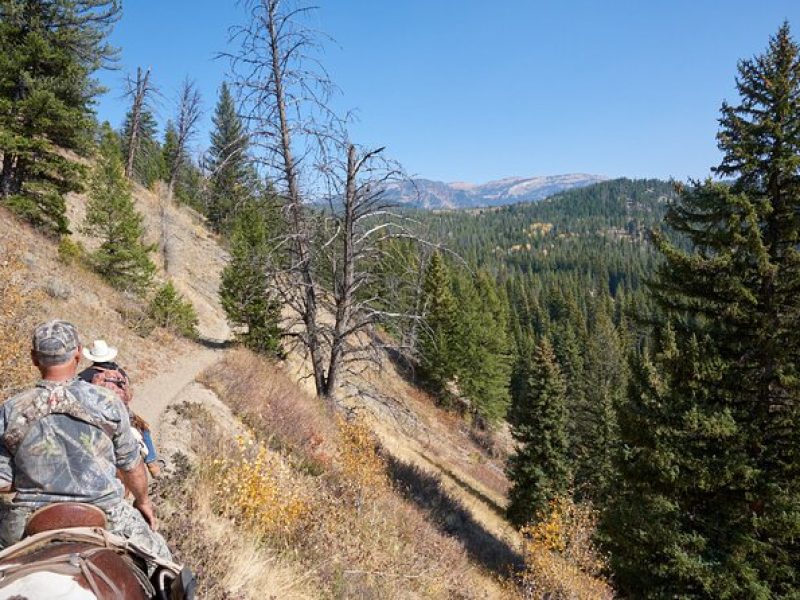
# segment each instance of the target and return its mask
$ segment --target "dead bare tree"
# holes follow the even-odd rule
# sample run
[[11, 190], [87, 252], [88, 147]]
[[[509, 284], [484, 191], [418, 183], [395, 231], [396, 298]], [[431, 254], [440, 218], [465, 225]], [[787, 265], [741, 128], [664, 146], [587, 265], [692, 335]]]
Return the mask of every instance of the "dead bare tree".
[[133, 175], [135, 157], [138, 150], [142, 116], [143, 111], [147, 105], [150, 96], [153, 91], [150, 81], [151, 67], [144, 71], [138, 66], [136, 80], [128, 79], [127, 86], [128, 89], [126, 94], [132, 98], [131, 121], [128, 141], [128, 155], [125, 170], [125, 176], [130, 179]]
[[[413, 221], [395, 210], [395, 206], [386, 197], [387, 185], [404, 177], [399, 165], [383, 157], [383, 148], [370, 150], [360, 149], [345, 139], [339, 153], [346, 155], [344, 160], [333, 159], [324, 164], [333, 191], [329, 203], [329, 235], [321, 248], [329, 250], [322, 253], [331, 286], [330, 295], [334, 315], [332, 325], [322, 327], [329, 350], [324, 394], [330, 397], [335, 394], [342, 373], [354, 366], [380, 358], [379, 345], [374, 329], [376, 325], [397, 319], [416, 321], [418, 317], [412, 311], [392, 309], [392, 299], [386, 296], [386, 286], [379, 279], [386, 276], [386, 263], [391, 262], [392, 240], [410, 240], [416, 243], [423, 242], [413, 230]], [[412, 287], [415, 279], [407, 279], [404, 284]]]
[[318, 301], [311, 242], [313, 234], [308, 222], [302, 189], [301, 166], [317, 142], [336, 121], [326, 105], [333, 88], [321, 65], [312, 56], [317, 47], [317, 35], [299, 24], [301, 17], [311, 9], [307, 7], [292, 8], [287, 0], [245, 0], [250, 17], [248, 23], [231, 31], [231, 42], [240, 44], [236, 54], [222, 54], [230, 59], [233, 73], [233, 84], [238, 90], [244, 110], [243, 116], [262, 165], [272, 176], [278, 190], [283, 197], [290, 263], [283, 278], [287, 285], [301, 289], [296, 307], [304, 325], [303, 340], [310, 354], [317, 393], [324, 396], [325, 388], [322, 342], [318, 330]]
[[178, 99], [178, 109], [175, 121], [175, 142], [170, 158], [168, 181], [168, 194], [171, 199], [174, 192], [174, 188], [180, 168], [188, 153], [188, 147], [191, 140], [196, 135], [198, 122], [202, 114], [201, 103], [201, 97], [195, 82], [187, 78], [182, 83]]
[[[250, 17], [248, 23], [231, 31], [231, 40], [240, 47], [234, 54], [222, 54], [231, 60], [233, 86], [237, 89], [257, 159], [268, 173], [282, 199], [286, 230], [272, 245], [286, 249], [287, 260], [265, 266], [281, 298], [297, 318], [285, 324], [286, 336], [302, 345], [310, 359], [317, 395], [334, 398], [343, 372], [374, 357], [375, 339], [371, 327], [385, 319], [410, 315], [393, 314], [374, 290], [377, 268], [389, 240], [401, 237], [413, 238], [400, 215], [393, 212], [384, 195], [386, 184], [400, 176], [400, 168], [383, 158], [382, 149], [363, 151], [350, 142], [342, 120], [336, 117], [327, 105], [334, 88], [317, 59], [319, 34], [301, 26], [310, 7], [297, 7], [291, 0], [245, 0]], [[328, 211], [320, 203], [328, 199]]]
[[169, 215], [169, 206], [173, 198], [175, 185], [181, 168], [188, 154], [189, 143], [196, 133], [198, 122], [202, 114], [201, 107], [201, 98], [194, 81], [187, 78], [182, 83], [178, 96], [174, 130], [175, 139], [168, 158], [168, 174], [166, 194], [162, 193], [160, 197], [160, 217], [161, 225], [160, 246], [165, 273], [169, 274], [173, 254], [171, 240], [171, 227]]

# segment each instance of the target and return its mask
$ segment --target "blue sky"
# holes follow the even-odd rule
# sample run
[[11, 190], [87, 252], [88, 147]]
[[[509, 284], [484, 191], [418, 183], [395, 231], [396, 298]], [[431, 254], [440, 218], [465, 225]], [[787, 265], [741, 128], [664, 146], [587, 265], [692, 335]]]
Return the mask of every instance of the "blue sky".
[[[800, 3], [795, 0], [677, 0], [650, 2], [639, 0], [494, 0], [319, 0], [312, 24], [332, 37], [322, 61], [342, 92], [334, 101], [337, 110], [357, 109], [358, 121], [350, 128], [354, 141], [370, 146], [382, 146], [412, 174], [437, 180], [481, 182], [504, 177], [584, 172], [615, 176], [677, 178], [704, 177], [719, 160], [715, 139], [719, 107], [723, 99], [736, 100], [734, 81], [737, 61], [760, 52], [785, 18], [800, 38]], [[121, 96], [124, 74], [134, 72], [137, 65], [153, 67], [154, 79], [162, 94], [157, 115], [162, 122], [171, 115], [177, 87], [186, 75], [196, 80], [203, 94], [206, 113], [196, 149], [205, 147], [217, 90], [228, 66], [213, 56], [226, 48], [228, 27], [243, 21], [243, 12], [234, 0], [125, 0], [122, 18], [111, 39], [121, 50], [120, 70], [99, 74], [109, 91], [98, 104], [99, 117], [119, 126], [127, 107]]]

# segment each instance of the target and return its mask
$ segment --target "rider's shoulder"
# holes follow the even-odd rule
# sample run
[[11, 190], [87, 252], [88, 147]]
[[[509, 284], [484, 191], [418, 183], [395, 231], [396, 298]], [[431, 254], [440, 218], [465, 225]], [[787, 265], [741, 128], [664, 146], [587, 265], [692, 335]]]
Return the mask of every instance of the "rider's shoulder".
[[38, 387], [31, 387], [31, 388], [23, 390], [5, 400], [0, 406], [0, 411], [7, 411], [12, 409], [17, 405], [26, 403], [36, 398], [40, 395], [41, 391]]
[[73, 393], [85, 400], [105, 405], [116, 405], [116, 401], [118, 400], [118, 396], [110, 389], [87, 382], [81, 379], [76, 379], [70, 387]]
[[102, 415], [106, 419], [114, 421], [120, 420], [120, 414], [124, 410], [124, 406], [115, 393], [109, 389], [86, 382], [79, 379], [73, 382], [70, 386], [70, 392], [85, 406], [94, 413]]

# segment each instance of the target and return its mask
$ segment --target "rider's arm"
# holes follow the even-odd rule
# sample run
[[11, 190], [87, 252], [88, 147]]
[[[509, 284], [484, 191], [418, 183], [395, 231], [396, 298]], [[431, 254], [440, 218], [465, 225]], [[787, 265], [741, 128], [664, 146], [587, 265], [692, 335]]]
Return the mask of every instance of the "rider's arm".
[[116, 405], [119, 416], [116, 432], [113, 437], [114, 448], [118, 472], [125, 486], [132, 494], [134, 498], [134, 505], [152, 528], [156, 529], [156, 521], [153, 507], [148, 495], [148, 482], [146, 469], [140, 455], [140, 446], [133, 434], [127, 411], [121, 400], [112, 393], [112, 402]]
[[156, 520], [153, 506], [149, 498], [148, 491], [148, 483], [147, 472], [143, 461], [139, 460], [136, 466], [130, 470], [120, 470], [119, 473], [127, 489], [129, 489], [134, 498], [134, 505], [139, 511], [153, 530], [156, 530]]
[[9, 493], [14, 491], [13, 484], [13, 480], [12, 459], [10, 454], [3, 443], [0, 441], [0, 493]]

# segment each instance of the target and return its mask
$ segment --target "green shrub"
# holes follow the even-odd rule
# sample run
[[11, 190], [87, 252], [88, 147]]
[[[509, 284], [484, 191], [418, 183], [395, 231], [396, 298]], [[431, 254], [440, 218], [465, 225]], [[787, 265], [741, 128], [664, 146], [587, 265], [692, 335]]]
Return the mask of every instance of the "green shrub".
[[177, 291], [172, 282], [168, 282], [161, 287], [151, 301], [148, 312], [151, 318], [160, 326], [168, 329], [178, 334], [193, 339], [198, 337], [197, 325], [198, 321], [196, 312], [192, 304]]
[[74, 241], [71, 237], [65, 235], [61, 237], [58, 247], [58, 255], [59, 261], [66, 265], [70, 265], [82, 262], [85, 258], [86, 254], [86, 250], [82, 243], [78, 241]]

